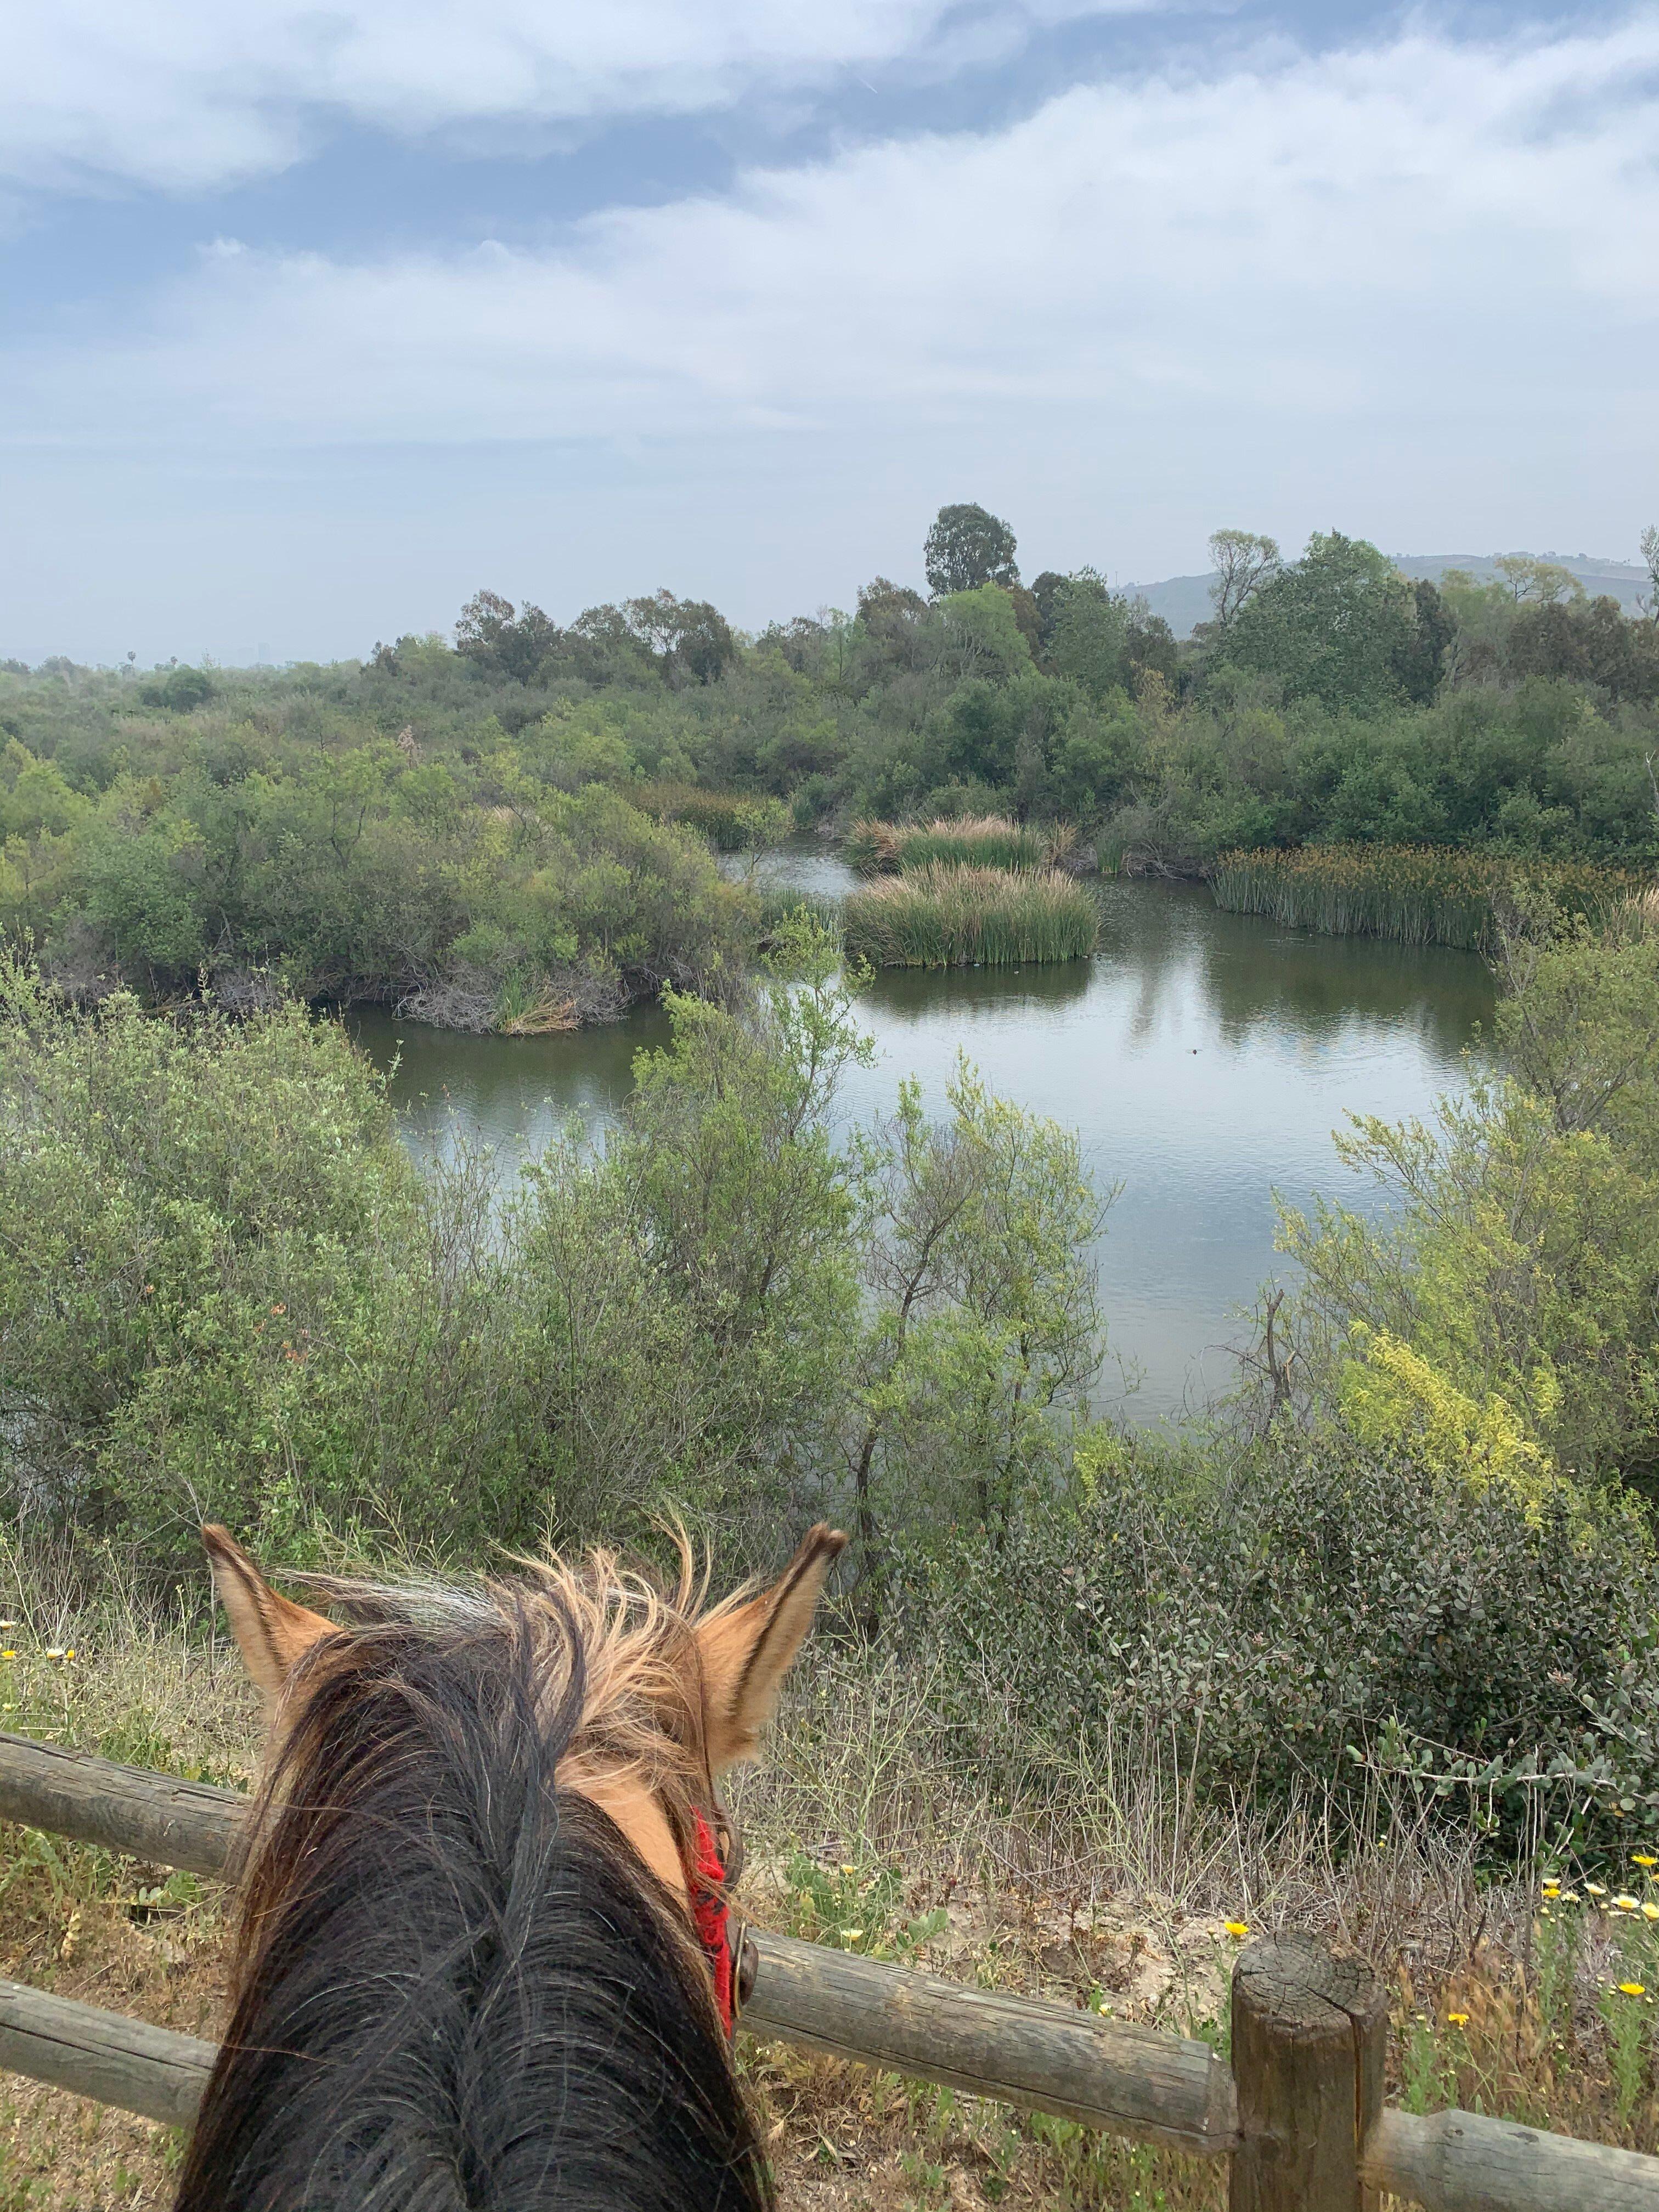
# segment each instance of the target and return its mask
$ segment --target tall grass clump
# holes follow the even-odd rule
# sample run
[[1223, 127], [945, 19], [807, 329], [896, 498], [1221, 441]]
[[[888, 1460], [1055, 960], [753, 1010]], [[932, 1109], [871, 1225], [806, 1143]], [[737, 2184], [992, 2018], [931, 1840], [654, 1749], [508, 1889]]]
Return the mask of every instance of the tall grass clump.
[[782, 801], [770, 796], [716, 791], [684, 783], [653, 781], [623, 787], [623, 796], [657, 821], [677, 823], [697, 830], [720, 852], [752, 851], [780, 844], [790, 835], [793, 817]]
[[1216, 902], [1224, 910], [1262, 915], [1286, 925], [1331, 933], [1375, 935], [1415, 945], [1436, 944], [1486, 951], [1497, 939], [1498, 918], [1518, 886], [1544, 890], [1564, 913], [1581, 915], [1598, 926], [1644, 889], [1636, 872], [1581, 861], [1522, 861], [1513, 857], [1439, 847], [1340, 844], [1227, 852], [1217, 862], [1210, 881]]
[[1070, 825], [1032, 826], [1000, 816], [984, 815], [908, 824], [866, 818], [855, 823], [843, 848], [849, 864], [864, 873], [908, 872], [939, 864], [1030, 871], [1064, 865], [1075, 848], [1075, 833]]
[[1087, 957], [1096, 947], [1099, 913], [1087, 888], [1054, 872], [1025, 872], [934, 862], [921, 868], [872, 882], [848, 898], [842, 912], [847, 954], [878, 966], [942, 967], [975, 965], [1009, 965]]

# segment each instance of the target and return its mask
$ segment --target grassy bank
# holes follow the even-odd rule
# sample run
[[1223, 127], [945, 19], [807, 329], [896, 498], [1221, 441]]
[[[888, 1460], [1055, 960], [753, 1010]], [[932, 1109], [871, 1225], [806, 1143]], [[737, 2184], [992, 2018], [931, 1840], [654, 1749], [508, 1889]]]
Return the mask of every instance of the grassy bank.
[[864, 873], [910, 872], [939, 864], [1031, 871], [1060, 866], [1075, 848], [1075, 836], [1066, 824], [1032, 825], [990, 814], [909, 824], [868, 818], [855, 823], [842, 848], [848, 864]]
[[1012, 965], [1086, 957], [1095, 949], [1099, 915], [1088, 889], [1054, 872], [1030, 872], [933, 861], [910, 872], [872, 882], [847, 899], [843, 910], [846, 951], [875, 966], [943, 967], [975, 965]]
[[1267, 917], [1285, 925], [1330, 933], [1383, 936], [1413, 945], [1439, 944], [1468, 950], [1489, 951], [1496, 940], [1498, 917], [1519, 884], [1546, 889], [1561, 909], [1598, 924], [1644, 887], [1638, 872], [1586, 863], [1547, 863], [1444, 847], [1344, 845], [1227, 852], [1216, 863], [1211, 879], [1215, 902], [1225, 910]]

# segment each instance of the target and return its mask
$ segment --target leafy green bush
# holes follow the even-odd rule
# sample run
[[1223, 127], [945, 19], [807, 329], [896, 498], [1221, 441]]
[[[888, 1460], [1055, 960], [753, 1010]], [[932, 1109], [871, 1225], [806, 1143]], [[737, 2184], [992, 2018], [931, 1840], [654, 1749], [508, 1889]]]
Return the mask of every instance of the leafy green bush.
[[[1105, 1749], [1115, 1731], [1176, 1747], [1182, 1771], [1203, 1790], [1292, 1797], [1329, 1786], [1357, 1803], [1378, 1764], [1439, 1778], [1460, 1820], [1473, 1814], [1520, 1826], [1540, 1790], [1558, 1821], [1589, 1809], [1589, 1831], [1614, 1838], [1618, 1803], [1659, 1812], [1659, 1743], [1644, 1674], [1659, 1591], [1652, 1546], [1638, 1514], [1609, 1502], [1587, 1520], [1558, 1500], [1534, 1514], [1505, 1490], [1440, 1481], [1402, 1456], [1368, 1455], [1335, 1430], [1304, 1440], [1280, 1434], [1224, 1478], [1150, 1446], [1103, 1443], [1082, 1455], [1086, 1493], [1073, 1502], [1031, 1500], [998, 1546], [963, 1546], [919, 1571], [911, 1588], [918, 1633], [939, 1607], [936, 1656], [969, 1755], [1029, 1766]], [[1620, 1721], [1620, 1701], [1642, 1697], [1650, 1714], [1638, 1730]], [[1581, 1778], [1534, 1785], [1516, 1778], [1555, 1768]]]
[[700, 839], [654, 821], [600, 780], [562, 789], [567, 750], [539, 781], [496, 731], [491, 753], [461, 771], [380, 738], [334, 751], [273, 747], [252, 727], [201, 748], [166, 781], [119, 775], [94, 803], [70, 793], [66, 810], [40, 763], [17, 745], [0, 766], [12, 779], [8, 814], [20, 824], [0, 858], [0, 933], [33, 933], [47, 970], [71, 994], [90, 1001], [123, 983], [164, 1000], [195, 992], [201, 975], [234, 1006], [270, 997], [273, 975], [307, 997], [392, 1001], [414, 1018], [471, 1030], [602, 1018], [662, 987], [723, 989], [741, 961], [744, 911]]
[[736, 1565], [770, 1555], [783, 1526], [856, 1503], [868, 1547], [908, 1514], [999, 1509], [1058, 1472], [1099, 1349], [1087, 1245], [1098, 1218], [1071, 1138], [959, 1076], [938, 1125], [909, 1091], [899, 1118], [839, 1144], [830, 1115], [840, 1076], [872, 1050], [852, 1018], [834, 937], [799, 913], [779, 923], [778, 975], [729, 1004], [670, 993], [671, 1045], [643, 1058], [622, 1125], [599, 1153], [562, 1139], [528, 1168], [520, 1195], [495, 1205], [488, 1161], [420, 1174], [401, 1146], [382, 1082], [340, 1029], [288, 1001], [234, 1024], [210, 1007], [160, 1020], [118, 993], [95, 1012], [74, 1012], [13, 962], [0, 978], [0, 1510], [29, 1546], [56, 1540], [87, 1571], [110, 1557], [161, 1581], [195, 1561], [195, 1522], [219, 1516], [277, 1558], [304, 1559], [339, 1543], [477, 1563], [493, 1545], [644, 1534], [667, 1507], [695, 1516]]

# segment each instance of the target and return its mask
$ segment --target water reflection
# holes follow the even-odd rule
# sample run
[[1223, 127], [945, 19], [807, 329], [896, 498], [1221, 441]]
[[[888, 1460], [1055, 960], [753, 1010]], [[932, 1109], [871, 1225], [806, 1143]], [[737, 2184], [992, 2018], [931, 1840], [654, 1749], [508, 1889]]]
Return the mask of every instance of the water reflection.
[[[1397, 1118], [1422, 1112], [1463, 1077], [1462, 1054], [1493, 1002], [1486, 968], [1470, 955], [1304, 934], [1218, 912], [1201, 889], [1116, 882], [1102, 887], [1103, 944], [1095, 961], [1025, 970], [884, 971], [860, 1003], [880, 1056], [847, 1081], [841, 1111], [860, 1121], [890, 1108], [898, 1079], [915, 1073], [937, 1102], [963, 1052], [996, 1088], [1079, 1130], [1087, 1165], [1102, 1188], [1122, 1184], [1097, 1255], [1115, 1352], [1141, 1370], [1142, 1385], [1126, 1407], [1137, 1420], [1170, 1415], [1231, 1382], [1234, 1312], [1274, 1270], [1273, 1189], [1299, 1203], [1321, 1189], [1365, 1206], [1372, 1194], [1340, 1174], [1330, 1136], [1349, 1110]], [[384, 1062], [402, 1039], [396, 1094], [409, 1108], [410, 1141], [422, 1154], [442, 1151], [459, 1123], [501, 1148], [507, 1173], [516, 1146], [544, 1143], [573, 1112], [591, 1129], [603, 1129], [628, 1093], [633, 1052], [665, 1036], [664, 1018], [653, 1009], [611, 1029], [541, 1039], [460, 1038], [368, 1012], [356, 1018], [364, 1044]], [[842, 864], [815, 854], [772, 863], [773, 871], [820, 894], [845, 885]]]

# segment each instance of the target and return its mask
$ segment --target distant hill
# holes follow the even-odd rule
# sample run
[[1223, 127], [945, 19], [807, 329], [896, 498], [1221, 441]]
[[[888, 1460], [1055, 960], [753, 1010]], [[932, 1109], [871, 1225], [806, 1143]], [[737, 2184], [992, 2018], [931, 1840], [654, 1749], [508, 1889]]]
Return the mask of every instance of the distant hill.
[[[1212, 574], [1176, 577], [1149, 584], [1132, 584], [1124, 587], [1128, 596], [1145, 600], [1151, 611], [1165, 618], [1178, 638], [1189, 635], [1197, 624], [1210, 618]], [[1649, 586], [1644, 568], [1582, 554], [1571, 556], [1548, 551], [1539, 557], [1559, 562], [1583, 581], [1590, 597], [1604, 595], [1615, 599], [1628, 615], [1639, 612], [1638, 600]], [[1409, 577], [1437, 580], [1448, 568], [1462, 568], [1485, 580], [1496, 577], [1495, 556], [1457, 555], [1394, 556], [1395, 567]]]

